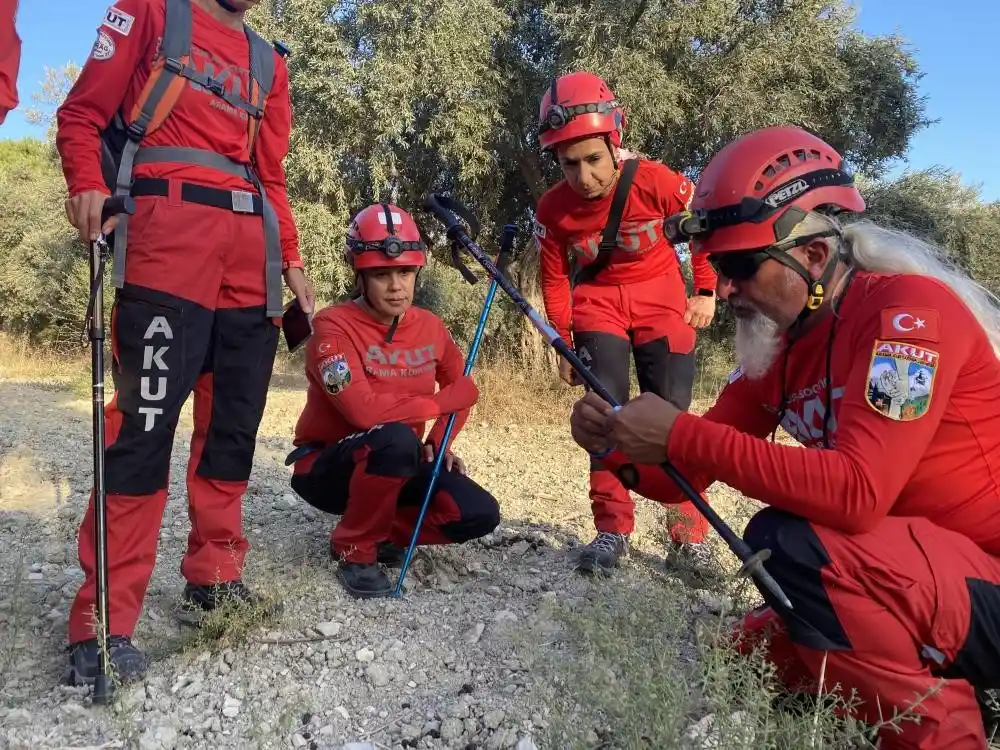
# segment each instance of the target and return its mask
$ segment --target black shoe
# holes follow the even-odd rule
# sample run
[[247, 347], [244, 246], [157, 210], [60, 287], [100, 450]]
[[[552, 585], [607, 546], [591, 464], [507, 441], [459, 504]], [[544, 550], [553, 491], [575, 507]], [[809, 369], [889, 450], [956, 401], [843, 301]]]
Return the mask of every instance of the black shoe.
[[988, 739], [994, 738], [1000, 731], [1000, 699], [998, 699], [997, 691], [975, 688], [975, 695], [981, 712], [985, 734]]
[[393, 584], [382, 568], [376, 563], [353, 563], [341, 561], [338, 566], [338, 574], [345, 588], [352, 597], [359, 598], [371, 598], [388, 596], [392, 593]]
[[628, 535], [610, 532], [599, 532], [595, 538], [580, 551], [577, 565], [578, 569], [587, 572], [609, 572], [614, 568], [618, 566], [620, 558], [629, 554], [629, 539]]
[[234, 581], [205, 586], [187, 584], [182, 595], [182, 600], [175, 613], [181, 621], [194, 625], [200, 625], [209, 613], [222, 609], [240, 609], [249, 612], [257, 611], [261, 616], [269, 618], [279, 615], [283, 612], [283, 605], [279, 602], [269, 602], [262, 597], [251, 592], [240, 579]]
[[388, 541], [379, 544], [377, 555], [377, 562], [390, 568], [401, 568], [406, 555], [407, 547], [400, 547]]
[[[134, 646], [129, 637], [112, 635], [108, 639], [112, 677], [122, 683], [128, 683], [141, 679], [150, 665], [145, 654]], [[69, 663], [65, 677], [67, 684], [72, 686], [93, 685], [98, 671], [98, 642], [95, 638], [72, 644], [68, 647]]]

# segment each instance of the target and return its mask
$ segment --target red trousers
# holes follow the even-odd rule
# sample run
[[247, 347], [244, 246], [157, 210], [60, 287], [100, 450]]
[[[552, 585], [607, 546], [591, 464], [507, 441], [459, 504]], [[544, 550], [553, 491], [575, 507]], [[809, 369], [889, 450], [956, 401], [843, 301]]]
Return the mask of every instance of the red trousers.
[[824, 694], [839, 684], [843, 698], [862, 700], [857, 716], [870, 724], [890, 720], [896, 711], [920, 714], [920, 723], [903, 718], [897, 723], [901, 733], [891, 728], [880, 729], [882, 750], [980, 750], [987, 745], [973, 685], [987, 690], [1000, 685], [1000, 559], [987, 554], [969, 539], [919, 518], [886, 518], [870, 533], [849, 535], [810, 523], [776, 509], [765, 509], [752, 519], [744, 536], [753, 549], [770, 548], [773, 556], [765, 565], [794, 604], [791, 612], [769, 601], [776, 615], [750, 613], [740, 630], [757, 641], [766, 622], [778, 626], [771, 636], [768, 652], [788, 688], [795, 691], [817, 692], [819, 676], [826, 655]]
[[[191, 529], [181, 571], [187, 581], [200, 586], [239, 578], [248, 546], [242, 531], [241, 500], [251, 472], [257, 431], [263, 412], [280, 328], [266, 315], [264, 240], [262, 217], [161, 197], [137, 197], [135, 214], [129, 220], [125, 283], [115, 298], [110, 335], [114, 397], [106, 408], [106, 463], [110, 620], [110, 634], [132, 635], [156, 560], [158, 537], [166, 501], [173, 439], [180, 412], [189, 395], [194, 392], [194, 426], [186, 477]], [[79, 531], [79, 559], [86, 578], [72, 605], [69, 621], [70, 643], [94, 637], [95, 575], [94, 505], [92, 497]]]
[[[413, 429], [403, 423], [385, 423], [367, 431], [355, 433], [297, 462], [291, 482], [292, 488], [309, 504], [325, 512], [343, 516], [331, 533], [331, 548], [337, 556], [348, 562], [375, 563], [379, 544], [387, 541], [404, 548], [409, 546], [434, 464], [423, 459], [421, 443]], [[466, 475], [447, 471], [442, 465], [433, 496], [421, 524], [417, 545], [438, 545], [462, 543], [489, 533], [500, 523], [499, 505], [491, 494]]]
[[[679, 273], [674, 276], [660, 277], [625, 285], [583, 283], [573, 290], [573, 339], [578, 356], [621, 404], [630, 396], [629, 356], [634, 362], [640, 391], [654, 393], [686, 411], [691, 403], [695, 360], [695, 330], [683, 322], [686, 300], [683, 280]], [[589, 492], [596, 530], [629, 534], [634, 530], [634, 505], [629, 493], [615, 475], [592, 461]], [[690, 502], [674, 506], [682, 517], [669, 530], [675, 542], [701, 542], [707, 532], [708, 524]]]

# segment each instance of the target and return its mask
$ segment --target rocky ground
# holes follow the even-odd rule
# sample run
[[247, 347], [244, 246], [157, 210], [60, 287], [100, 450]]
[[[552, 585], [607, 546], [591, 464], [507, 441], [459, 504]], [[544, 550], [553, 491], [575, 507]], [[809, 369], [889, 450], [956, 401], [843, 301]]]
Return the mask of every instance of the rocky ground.
[[[444, 748], [649, 747], [648, 741], [607, 743], [605, 719], [575, 687], [593, 655], [560, 650], [574, 645], [567, 623], [586, 634], [588, 612], [627, 593], [636, 610], [601, 627], [687, 632], [688, 617], [714, 616], [730, 606], [724, 595], [687, 589], [662, 566], [664, 510], [646, 501], [639, 504], [635, 549], [627, 567], [612, 580], [585, 578], [573, 570], [573, 548], [593, 534], [585, 488], [586, 461], [561, 426], [497, 426], [476, 413], [456, 446], [476, 478], [502, 501], [503, 525], [488, 537], [461, 547], [422, 549], [414, 560], [403, 598], [357, 602], [342, 591], [326, 552], [331, 522], [291, 494], [283, 461], [302, 399], [300, 389], [276, 387], [269, 399], [243, 519], [251, 544], [245, 577], [252, 587], [284, 600], [284, 613], [274, 622], [218, 622], [198, 631], [179, 624], [170, 611], [183, 585], [178, 568], [189, 528], [183, 479], [190, 433], [190, 405], [185, 409], [175, 445], [169, 503], [161, 527], [159, 556], [135, 640], [155, 661], [144, 683], [119, 690], [111, 706], [91, 706], [88, 691], [61, 686], [67, 609], [80, 581], [74, 540], [91, 482], [90, 403], [84, 390], [26, 382], [0, 382], [0, 748], [111, 747], [168, 748]], [[668, 627], [658, 614], [648, 627], [634, 619], [656, 598], [670, 601], [682, 618]], [[693, 640], [670, 640], [669, 670], [695, 660]], [[684, 715], [687, 737], [697, 739], [707, 726], [704, 716]], [[732, 499], [724, 488], [712, 490], [715, 501], [724, 506]], [[651, 646], [654, 661], [666, 654], [666, 639]], [[568, 741], [567, 726], [585, 739]]]

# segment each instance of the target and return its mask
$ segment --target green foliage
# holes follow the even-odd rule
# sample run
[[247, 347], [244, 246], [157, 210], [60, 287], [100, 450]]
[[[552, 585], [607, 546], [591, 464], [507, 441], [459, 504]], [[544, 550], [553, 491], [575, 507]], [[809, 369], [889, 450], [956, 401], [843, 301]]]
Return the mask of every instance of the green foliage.
[[[905, 151], [911, 135], [927, 124], [916, 88], [921, 72], [898, 37], [868, 38], [850, 27], [854, 17], [845, 2], [808, 0], [734, 2], [727, 0], [636, 2], [537, 0], [354, 0], [267, 0], [250, 14], [251, 22], [267, 36], [288, 42], [295, 129], [287, 167], [292, 195], [328, 215], [332, 250], [304, 250], [323, 297], [339, 294], [339, 249], [349, 216], [369, 202], [389, 197], [418, 216], [439, 260], [448, 258], [440, 224], [419, 210], [428, 191], [446, 192], [469, 205], [480, 218], [484, 246], [510, 221], [522, 229], [522, 256], [510, 273], [531, 303], [541, 311], [535, 246], [528, 240], [534, 202], [560, 176], [553, 162], [539, 154], [535, 132], [539, 99], [552, 75], [583, 67], [605, 76], [625, 105], [629, 120], [626, 145], [694, 175], [720, 146], [749, 129], [780, 122], [798, 123], [830, 139], [859, 167], [876, 176]], [[457, 292], [426, 294], [421, 297], [460, 329], [474, 326], [479, 306], [463, 299], [459, 280], [445, 285]], [[502, 308], [500, 314], [527, 367], [536, 364], [544, 349], [522, 316]], [[724, 314], [707, 338], [725, 338], [729, 324]]]
[[74, 241], [75, 233], [64, 214], [65, 184], [50, 147], [37, 140], [26, 139], [21, 141], [3, 143], [0, 149], [0, 193], [5, 197], [0, 203], [0, 297], [5, 301], [0, 308], [0, 326], [13, 333], [31, 335], [35, 342], [53, 345], [81, 345], [88, 297], [88, 262], [85, 247]]
[[[420, 209], [429, 191], [444, 192], [466, 203], [481, 220], [480, 244], [492, 255], [503, 223], [516, 223], [520, 230], [518, 258], [509, 273], [531, 304], [544, 312], [537, 282], [537, 253], [530, 235], [535, 200], [560, 177], [555, 164], [539, 153], [535, 131], [539, 99], [552, 75], [583, 67], [605, 76], [628, 111], [627, 146], [695, 176], [718, 147], [750, 129], [779, 122], [797, 123], [833, 142], [868, 179], [874, 216], [908, 224], [947, 244], [968, 267], [996, 287], [997, 206], [981, 206], [974, 189], [962, 187], [957, 175], [937, 170], [884, 184], [877, 180], [904, 153], [913, 134], [929, 124], [915, 86], [923, 74], [902, 38], [865, 36], [852, 27], [853, 12], [845, 0], [723, 0], [634, 2], [538, 0], [264, 0], [247, 18], [266, 37], [288, 43], [294, 123], [286, 171], [304, 259], [322, 304], [344, 298], [353, 281], [341, 254], [349, 217], [369, 202], [390, 198], [416, 215], [436, 259], [423, 275], [419, 299], [444, 317], [464, 345], [472, 335], [488, 280], [470, 288], [449, 265], [450, 250], [440, 223]], [[64, 189], [56, 158], [37, 140], [0, 146], [0, 181], [6, 197], [0, 212], [0, 290], [5, 296], [0, 325], [54, 343], [77, 337], [86, 303], [86, 249], [74, 242], [62, 208]], [[483, 354], [514, 346], [526, 370], [552, 355], [502, 291], [497, 293]], [[79, 71], [73, 64], [46, 74], [33, 116], [43, 125]], [[729, 337], [732, 323], [722, 305], [716, 322], [701, 338], [709, 348]], [[719, 359], [706, 349], [700, 359]]]
[[979, 187], [962, 184], [960, 175], [953, 170], [942, 167], [905, 174], [892, 182], [874, 183], [863, 188], [868, 207], [865, 214], [874, 221], [911, 233], [946, 249], [952, 261], [964, 269], [995, 294], [1000, 295], [1000, 202], [982, 203]]

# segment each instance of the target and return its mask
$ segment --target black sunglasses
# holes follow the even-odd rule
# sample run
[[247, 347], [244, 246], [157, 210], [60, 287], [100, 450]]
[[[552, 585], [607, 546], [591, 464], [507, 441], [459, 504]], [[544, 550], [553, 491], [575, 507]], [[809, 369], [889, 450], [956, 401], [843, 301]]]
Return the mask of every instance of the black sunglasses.
[[741, 252], [710, 254], [708, 258], [710, 263], [717, 273], [731, 280], [738, 281], [748, 280], [755, 276], [762, 264], [767, 260], [773, 257], [766, 249]]

